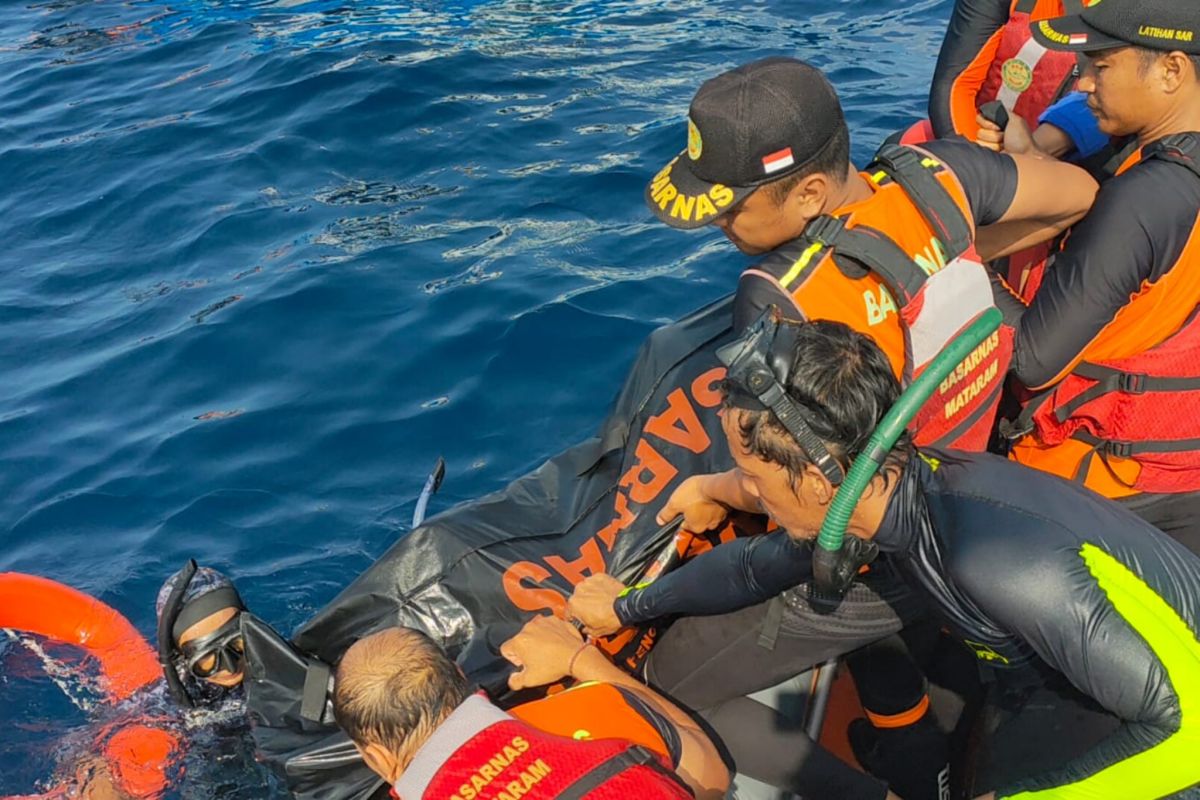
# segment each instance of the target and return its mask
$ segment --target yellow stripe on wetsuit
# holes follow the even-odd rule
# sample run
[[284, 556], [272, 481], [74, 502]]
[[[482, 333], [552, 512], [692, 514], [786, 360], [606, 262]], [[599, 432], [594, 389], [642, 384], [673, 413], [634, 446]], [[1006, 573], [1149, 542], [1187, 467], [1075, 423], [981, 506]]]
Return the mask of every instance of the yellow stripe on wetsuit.
[[1162, 665], [1178, 699], [1180, 714], [1179, 728], [1162, 742], [1105, 768], [1078, 782], [1049, 789], [1005, 796], [1011, 800], [1051, 798], [1058, 800], [1133, 800], [1159, 798], [1179, 792], [1195, 784], [1197, 775], [1196, 759], [1200, 749], [1200, 643], [1187, 624], [1174, 609], [1133, 572], [1110, 555], [1090, 543], [1081, 547], [1081, 556], [1114, 608], [1145, 641]]

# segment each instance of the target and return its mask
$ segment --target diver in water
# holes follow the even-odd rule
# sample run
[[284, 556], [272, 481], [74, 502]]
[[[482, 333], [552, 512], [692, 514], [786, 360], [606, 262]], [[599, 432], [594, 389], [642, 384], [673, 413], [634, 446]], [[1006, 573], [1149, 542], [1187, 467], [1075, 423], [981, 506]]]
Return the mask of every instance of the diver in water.
[[173, 697], [184, 706], [212, 705], [240, 688], [243, 682], [245, 646], [240, 623], [245, 606], [231, 579], [214, 569], [198, 566], [192, 560], [165, 582], [159, 592], [156, 603], [159, 655], [168, 687]]

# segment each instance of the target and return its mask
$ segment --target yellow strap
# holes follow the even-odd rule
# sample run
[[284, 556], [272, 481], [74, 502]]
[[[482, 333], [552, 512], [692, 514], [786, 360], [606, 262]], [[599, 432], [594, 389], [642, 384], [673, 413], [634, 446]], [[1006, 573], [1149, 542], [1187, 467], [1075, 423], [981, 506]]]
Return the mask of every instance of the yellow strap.
[[802, 253], [790, 269], [780, 281], [781, 285], [786, 288], [794, 281], [809, 264], [814, 255], [818, 253], [824, 246], [818, 242], [812, 242]]

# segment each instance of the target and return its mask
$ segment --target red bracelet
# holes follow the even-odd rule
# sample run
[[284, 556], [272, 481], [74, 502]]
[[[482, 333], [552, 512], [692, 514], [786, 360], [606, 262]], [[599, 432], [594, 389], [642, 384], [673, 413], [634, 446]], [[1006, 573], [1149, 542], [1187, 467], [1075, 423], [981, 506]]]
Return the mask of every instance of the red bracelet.
[[577, 659], [582, 653], [590, 647], [590, 645], [586, 640], [570, 659], [568, 666], [567, 674], [574, 677], [574, 666]]

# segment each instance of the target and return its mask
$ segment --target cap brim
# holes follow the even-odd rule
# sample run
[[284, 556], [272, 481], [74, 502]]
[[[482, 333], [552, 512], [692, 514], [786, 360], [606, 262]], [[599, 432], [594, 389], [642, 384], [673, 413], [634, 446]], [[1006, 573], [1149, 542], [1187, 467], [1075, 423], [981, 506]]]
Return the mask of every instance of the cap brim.
[[755, 190], [758, 186], [732, 187], [699, 179], [692, 170], [686, 149], [663, 168], [646, 188], [645, 201], [656, 217], [671, 227], [682, 229], [695, 229], [708, 225], [733, 208]]
[[1088, 52], [1127, 47], [1130, 43], [1102, 33], [1084, 21], [1081, 15], [1073, 15], [1043, 20], [1030, 24], [1033, 38], [1048, 49], [1063, 51]]

